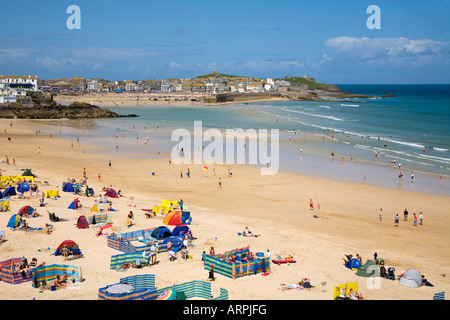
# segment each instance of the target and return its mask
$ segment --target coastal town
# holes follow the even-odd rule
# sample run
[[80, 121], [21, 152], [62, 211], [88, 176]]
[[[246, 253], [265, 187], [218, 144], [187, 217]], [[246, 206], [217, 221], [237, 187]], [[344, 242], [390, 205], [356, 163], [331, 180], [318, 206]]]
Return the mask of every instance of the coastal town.
[[[50, 93], [56, 95], [75, 94], [79, 95], [88, 94], [106, 94], [110, 93], [117, 94], [148, 94], [159, 94], [161, 98], [165, 95], [179, 96], [175, 99], [186, 99], [194, 94], [197, 100], [212, 101], [207, 99], [222, 94], [256, 94], [293, 96], [313, 94], [318, 83], [312, 78], [307, 76], [301, 77], [303, 81], [292, 81], [292, 79], [301, 79], [287, 76], [282, 79], [246, 77], [226, 75], [213, 72], [213, 73], [188, 79], [136, 80], [116, 80], [98, 79], [79, 77], [51, 79], [40, 79], [35, 75], [0, 75], [0, 103], [26, 103], [27, 92], [37, 92]], [[338, 91], [337, 87], [334, 91]]]

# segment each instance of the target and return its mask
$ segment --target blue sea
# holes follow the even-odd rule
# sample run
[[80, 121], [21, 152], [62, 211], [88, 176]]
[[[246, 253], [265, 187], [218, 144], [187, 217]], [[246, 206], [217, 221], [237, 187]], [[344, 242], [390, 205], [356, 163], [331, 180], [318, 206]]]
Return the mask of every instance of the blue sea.
[[[95, 120], [95, 125], [86, 127], [79, 122], [71, 123], [72, 127], [79, 127], [78, 135], [82, 135], [83, 142], [105, 147], [104, 152], [113, 152], [130, 157], [144, 157], [167, 156], [176, 143], [170, 141], [170, 136], [174, 129], [181, 128], [192, 130], [194, 121], [202, 121], [203, 129], [213, 128], [226, 129], [280, 129], [280, 170], [302, 174], [375, 185], [383, 187], [445, 195], [449, 195], [450, 159], [450, 85], [336, 85], [343, 91], [378, 96], [391, 94], [395, 97], [375, 99], [350, 99], [343, 101], [330, 101], [313, 102], [307, 101], [242, 103], [220, 106], [179, 106], [108, 108], [120, 114], [137, 114], [138, 118], [127, 118]], [[73, 131], [64, 134], [74, 137]], [[403, 174], [400, 179], [399, 172]]]

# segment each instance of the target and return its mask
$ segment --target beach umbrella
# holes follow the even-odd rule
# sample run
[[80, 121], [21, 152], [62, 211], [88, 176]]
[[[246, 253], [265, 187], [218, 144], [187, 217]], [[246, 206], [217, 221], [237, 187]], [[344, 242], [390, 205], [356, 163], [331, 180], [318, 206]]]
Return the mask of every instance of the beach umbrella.
[[170, 289], [163, 292], [158, 296], [157, 300], [174, 300], [176, 296], [176, 291]]

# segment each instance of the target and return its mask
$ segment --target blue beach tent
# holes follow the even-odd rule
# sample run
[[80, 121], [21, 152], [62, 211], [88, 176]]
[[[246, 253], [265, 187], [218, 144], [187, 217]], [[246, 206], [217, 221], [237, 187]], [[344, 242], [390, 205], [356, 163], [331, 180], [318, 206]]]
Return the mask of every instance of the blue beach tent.
[[10, 186], [12, 187], [8, 187], [3, 193], [3, 197], [13, 196], [16, 195], [16, 190], [14, 186]]
[[162, 244], [166, 244], [170, 242], [174, 252], [178, 252], [182, 246], [182, 240], [179, 238], [175, 236], [169, 236], [163, 240]]
[[28, 183], [27, 182], [23, 182], [18, 186], [17, 190], [19, 193], [23, 193], [29, 191], [30, 189], [30, 187]]
[[16, 214], [12, 215], [8, 223], [7, 227], [10, 228], [15, 228], [19, 227], [22, 223], [22, 218], [19, 214]]
[[168, 228], [164, 226], [160, 226], [152, 231], [151, 236], [153, 238], [157, 240], [161, 240], [174, 235], [172, 233]]
[[70, 205], [69, 205], [68, 209], [76, 209], [74, 210], [78, 209], [78, 199], [74, 199]]
[[180, 224], [174, 228], [172, 232], [174, 237], [175, 235], [176, 237], [180, 236], [183, 236], [190, 230], [189, 227], [184, 224]]
[[354, 271], [356, 271], [362, 264], [358, 259], [354, 258], [348, 261], [345, 266], [350, 269]]
[[72, 184], [70, 183], [66, 183], [63, 187], [63, 192], [74, 192], [74, 188]]

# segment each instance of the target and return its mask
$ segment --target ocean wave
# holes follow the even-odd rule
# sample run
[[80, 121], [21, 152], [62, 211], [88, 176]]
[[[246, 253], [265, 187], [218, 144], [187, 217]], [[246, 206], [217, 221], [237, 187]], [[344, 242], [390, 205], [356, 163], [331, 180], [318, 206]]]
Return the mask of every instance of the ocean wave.
[[[416, 155], [411, 153], [394, 150], [388, 149], [383, 149], [382, 153], [388, 156], [393, 156], [387, 153], [393, 153], [398, 155], [405, 156], [417, 159], [422, 161], [414, 161], [417, 163], [424, 164], [426, 163], [422, 162], [423, 160], [427, 160], [431, 162], [435, 162], [447, 164], [450, 164], [450, 160], [449, 158], [445, 158], [427, 155], [421, 154]], [[432, 165], [429, 162], [428, 165]]]
[[295, 110], [291, 110], [284, 108], [282, 108], [284, 111], [297, 113], [306, 115], [311, 116], [317, 117], [324, 118], [331, 120], [340, 121], [347, 121], [344, 119], [332, 116], [321, 115], [312, 113]]
[[393, 143], [414, 147], [423, 149], [425, 146], [421, 144], [414, 142], [407, 142], [395, 140], [389, 139], [387, 139], [385, 140]]
[[319, 107], [328, 109], [332, 109], [331, 108], [330, 106], [321, 105]]
[[434, 150], [438, 151], [445, 152], [449, 151], [449, 149], [443, 148], [433, 147]]
[[361, 149], [374, 151], [375, 149], [373, 147], [364, 145], [357, 144], [353, 147]]
[[419, 158], [424, 158], [430, 160], [439, 162], [443, 163], [450, 164], [450, 159], [448, 158], [439, 157], [433, 156], [422, 154], [421, 155], [420, 153]]
[[352, 104], [341, 104], [341, 106], [350, 107], [360, 107], [360, 105]]

